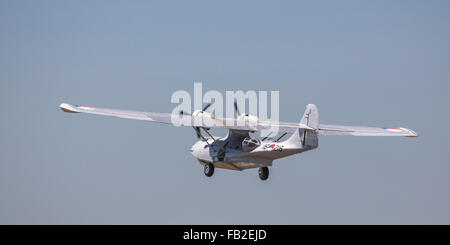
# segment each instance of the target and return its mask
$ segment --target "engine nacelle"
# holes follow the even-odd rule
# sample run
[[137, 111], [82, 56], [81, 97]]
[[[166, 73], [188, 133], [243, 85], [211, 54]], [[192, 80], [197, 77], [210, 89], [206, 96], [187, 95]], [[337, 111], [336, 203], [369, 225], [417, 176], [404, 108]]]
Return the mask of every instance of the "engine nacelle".
[[[195, 110], [192, 114], [193, 116], [200, 117], [202, 118], [203, 124], [205, 126], [213, 126], [215, 122], [214, 120], [215, 118], [214, 114], [211, 113], [206, 111], [199, 110]], [[209, 127], [203, 127], [204, 129], [209, 130], [211, 129]]]
[[246, 125], [255, 126], [258, 124], [259, 120], [260, 119], [256, 116], [247, 114], [243, 114], [237, 118], [239, 119], [237, 120], [244, 120], [246, 124]]
[[205, 111], [200, 110], [196, 110], [191, 114], [194, 116], [204, 117], [208, 117], [214, 119], [215, 117], [212, 113]]

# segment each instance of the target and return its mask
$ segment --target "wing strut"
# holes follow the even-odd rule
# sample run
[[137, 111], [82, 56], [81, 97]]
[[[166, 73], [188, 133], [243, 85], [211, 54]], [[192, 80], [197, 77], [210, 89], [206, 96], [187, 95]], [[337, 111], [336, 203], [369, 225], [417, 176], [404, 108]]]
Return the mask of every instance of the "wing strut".
[[274, 141], [277, 142], [287, 134], [286, 132], [284, 133], [276, 140]]
[[272, 133], [273, 132], [269, 132], [269, 134], [260, 141], [262, 141], [266, 140]]
[[208, 141], [200, 132], [200, 128], [199, 127], [198, 132], [196, 129], [196, 133], [197, 132], [199, 133], [197, 135], [205, 141], [210, 149], [214, 149], [213, 150], [215, 153], [215, 149], [213, 148], [211, 148], [211, 146]]
[[225, 148], [218, 142], [217, 143], [216, 140], [207, 130], [203, 130], [214, 140], [212, 141], [216, 142], [218, 146], [225, 152], [226, 152]]

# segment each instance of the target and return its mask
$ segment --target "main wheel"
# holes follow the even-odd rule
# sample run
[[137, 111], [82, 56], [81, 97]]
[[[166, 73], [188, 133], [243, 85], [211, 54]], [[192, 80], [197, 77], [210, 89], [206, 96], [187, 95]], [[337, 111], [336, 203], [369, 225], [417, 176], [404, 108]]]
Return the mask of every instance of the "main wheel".
[[268, 179], [269, 175], [269, 171], [268, 167], [263, 167], [259, 168], [259, 176], [262, 181], [263, 179], [263, 181]]
[[207, 177], [211, 177], [213, 175], [214, 171], [214, 165], [210, 163], [206, 163], [204, 166], [204, 173]]

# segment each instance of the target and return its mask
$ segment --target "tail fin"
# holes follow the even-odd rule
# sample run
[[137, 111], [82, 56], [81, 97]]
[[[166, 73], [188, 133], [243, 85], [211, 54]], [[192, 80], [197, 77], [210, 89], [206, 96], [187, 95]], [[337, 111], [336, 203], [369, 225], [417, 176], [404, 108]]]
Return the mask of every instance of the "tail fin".
[[306, 107], [306, 109], [300, 122], [300, 124], [303, 124], [313, 128], [316, 129], [318, 128], [319, 115], [317, 107], [313, 104], [308, 104]]
[[[290, 138], [285, 141], [286, 143], [291, 144], [299, 148], [316, 148], [318, 145], [318, 140], [317, 133], [313, 131], [307, 130], [303, 130], [297, 129]], [[312, 128], [317, 129], [318, 127], [319, 115], [317, 107], [313, 104], [308, 104], [301, 120], [300, 123], [308, 126]]]

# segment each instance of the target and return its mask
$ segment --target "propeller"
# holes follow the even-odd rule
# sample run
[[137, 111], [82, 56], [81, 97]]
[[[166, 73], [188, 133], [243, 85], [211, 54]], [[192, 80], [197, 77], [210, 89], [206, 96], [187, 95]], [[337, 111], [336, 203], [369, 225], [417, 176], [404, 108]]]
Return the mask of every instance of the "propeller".
[[234, 107], [236, 112], [239, 117], [241, 114], [238, 108], [237, 102], [235, 99], [234, 103]]
[[213, 104], [209, 103], [201, 110], [203, 111], [205, 111]]
[[[212, 104], [210, 103], [208, 103], [200, 112], [206, 111]], [[191, 113], [185, 112], [182, 110], [178, 113], [181, 115], [192, 115]]]

